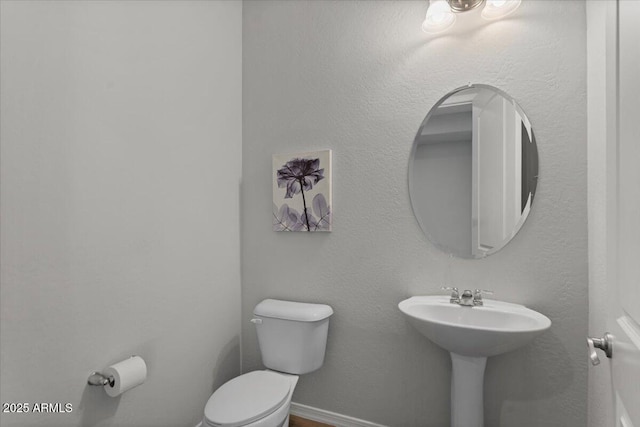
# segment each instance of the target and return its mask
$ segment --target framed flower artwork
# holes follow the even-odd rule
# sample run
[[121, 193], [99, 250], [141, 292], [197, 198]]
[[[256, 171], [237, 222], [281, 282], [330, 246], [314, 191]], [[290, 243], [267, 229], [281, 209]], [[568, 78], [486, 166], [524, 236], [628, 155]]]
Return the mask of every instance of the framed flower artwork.
[[272, 156], [273, 172], [273, 211], [273, 231], [297, 231], [306, 232], [331, 231], [332, 218], [331, 179], [331, 149], [322, 151], [308, 152], [293, 154], [280, 154]]

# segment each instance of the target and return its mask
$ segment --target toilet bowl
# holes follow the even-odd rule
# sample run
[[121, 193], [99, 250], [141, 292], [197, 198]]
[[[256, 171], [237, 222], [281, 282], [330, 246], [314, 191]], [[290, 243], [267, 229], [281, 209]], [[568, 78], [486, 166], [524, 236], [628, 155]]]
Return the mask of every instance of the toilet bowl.
[[299, 377], [274, 371], [265, 370], [250, 372], [235, 378], [221, 386], [210, 398], [205, 407], [205, 415], [202, 423], [202, 427], [279, 427], [288, 425], [289, 411], [292, 395]]
[[334, 313], [330, 306], [323, 304], [314, 304], [268, 299], [259, 303], [254, 310], [254, 317], [251, 321], [255, 325], [263, 363], [267, 369], [248, 372], [225, 383], [212, 394], [205, 407], [202, 427], [288, 427], [289, 413], [292, 396], [300, 375], [315, 371], [323, 365], [325, 355], [329, 318]]

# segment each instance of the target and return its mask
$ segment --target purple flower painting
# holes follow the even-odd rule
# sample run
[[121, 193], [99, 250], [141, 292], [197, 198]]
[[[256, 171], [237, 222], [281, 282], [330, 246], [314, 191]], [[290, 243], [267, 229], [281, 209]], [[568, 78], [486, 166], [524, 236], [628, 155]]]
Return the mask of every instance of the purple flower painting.
[[308, 232], [321, 231], [331, 231], [331, 212], [330, 208], [331, 200], [331, 150], [303, 153], [291, 155], [273, 155], [273, 162], [274, 177], [273, 182], [273, 231], [304, 231]]

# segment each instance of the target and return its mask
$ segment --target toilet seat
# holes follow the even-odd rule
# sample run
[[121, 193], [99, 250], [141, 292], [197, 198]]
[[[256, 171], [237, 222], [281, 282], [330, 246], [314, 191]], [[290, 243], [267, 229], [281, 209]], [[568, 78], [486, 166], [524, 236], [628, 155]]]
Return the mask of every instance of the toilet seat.
[[269, 371], [253, 371], [230, 380], [213, 393], [205, 407], [205, 420], [209, 426], [238, 427], [249, 424], [274, 412], [287, 400], [292, 385], [290, 380], [284, 375]]

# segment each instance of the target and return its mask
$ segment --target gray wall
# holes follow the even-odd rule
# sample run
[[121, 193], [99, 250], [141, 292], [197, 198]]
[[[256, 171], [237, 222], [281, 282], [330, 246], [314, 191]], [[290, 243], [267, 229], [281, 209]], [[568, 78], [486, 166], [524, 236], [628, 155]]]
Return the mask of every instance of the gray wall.
[[[242, 213], [243, 371], [261, 367], [253, 326], [248, 322], [254, 305], [265, 297], [328, 303], [334, 307], [325, 366], [319, 371], [302, 377], [293, 398], [297, 402], [393, 426], [448, 426], [450, 363], [447, 353], [424, 339], [403, 318], [395, 305], [409, 295], [434, 294], [446, 282], [465, 288], [494, 289], [498, 299], [526, 304], [552, 318], [553, 328], [524, 349], [488, 360], [486, 376], [486, 422], [488, 426], [583, 427], [586, 423], [586, 364], [584, 340], [587, 326], [586, 118], [585, 1], [525, 1], [515, 16], [488, 24], [473, 13], [459, 16], [455, 29], [438, 38], [429, 38], [419, 30], [427, 2], [284, 2], [246, 1], [243, 10], [243, 172]], [[484, 260], [450, 260], [426, 240], [412, 215], [407, 190], [407, 164], [413, 138], [426, 113], [442, 95], [468, 82], [491, 84], [511, 94], [526, 112], [534, 128], [540, 154], [540, 182], [533, 211], [521, 231], [506, 248]], [[326, 234], [275, 233], [271, 231], [271, 154], [333, 148], [334, 180], [334, 232]]]
[[[2, 402], [69, 402], [74, 406], [72, 414], [2, 414], [1, 426], [193, 426], [201, 419], [204, 405], [215, 387], [239, 372], [240, 280], [239, 190], [241, 169], [241, 4], [236, 2], [19, 2], [1, 1], [1, 150], [2, 189], [1, 388]], [[148, 364], [148, 382], [116, 398], [109, 398], [102, 389], [86, 386], [87, 375], [133, 354], [141, 355]]]

